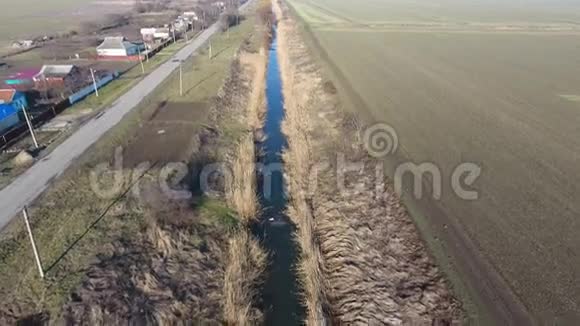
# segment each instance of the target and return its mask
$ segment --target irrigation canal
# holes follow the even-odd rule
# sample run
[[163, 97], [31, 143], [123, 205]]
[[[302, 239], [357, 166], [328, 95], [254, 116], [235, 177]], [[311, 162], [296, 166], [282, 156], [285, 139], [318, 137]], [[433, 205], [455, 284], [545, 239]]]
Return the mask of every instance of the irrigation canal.
[[293, 237], [295, 227], [285, 214], [286, 204], [285, 187], [281, 154], [287, 145], [286, 139], [281, 130], [281, 124], [284, 118], [282, 87], [277, 52], [277, 36], [276, 29], [274, 29], [269, 53], [266, 92], [268, 106], [264, 130], [266, 138], [261, 147], [263, 154], [261, 162], [272, 174], [260, 174], [266, 179], [270, 178], [268, 182], [260, 182], [259, 192], [262, 205], [264, 209], [259, 235], [264, 245], [271, 255], [270, 263], [262, 294], [262, 298], [265, 310], [265, 325], [302, 325], [304, 318], [304, 309], [302, 305], [297, 278], [296, 264], [297, 260], [297, 249]]

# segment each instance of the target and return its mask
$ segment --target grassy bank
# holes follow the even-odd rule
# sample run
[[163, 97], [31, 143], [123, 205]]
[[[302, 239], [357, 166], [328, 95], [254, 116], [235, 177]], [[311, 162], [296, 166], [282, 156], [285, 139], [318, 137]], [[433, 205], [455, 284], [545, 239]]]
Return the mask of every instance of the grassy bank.
[[[203, 323], [227, 320], [227, 310], [223, 310], [225, 280], [230, 269], [243, 271], [242, 278], [252, 285], [264, 258], [253, 242], [237, 236], [243, 231], [247, 210], [241, 218], [236, 206], [227, 204], [223, 182], [215, 182], [223, 195], [214, 197], [198, 196], [184, 200], [168, 199], [159, 187], [160, 180], [168, 183], [177, 190], [184, 191], [194, 187], [198, 164], [210, 161], [235, 161], [238, 153], [236, 145], [248, 129], [244, 119], [250, 91], [252, 68], [243, 67], [236, 58], [241, 47], [250, 52], [258, 52], [261, 40], [252, 11], [240, 25], [233, 28], [228, 35], [224, 33], [215, 36], [212, 41], [214, 55], [210, 60], [204, 51], [183, 64], [185, 95], [179, 96], [177, 74], [170, 78], [74, 164], [30, 209], [32, 225], [47, 277], [41, 281], [34, 266], [27, 236], [20, 220], [16, 219], [3, 235], [0, 244], [0, 288], [2, 304], [0, 319], [4, 324], [25, 318], [45, 318], [56, 322], [121, 323], [163, 323], [184, 319]], [[244, 255], [228, 254], [232, 244], [237, 246], [243, 239], [251, 258], [250, 263], [237, 268], [233, 259], [250, 258]], [[187, 167], [186, 179], [175, 178], [179, 171], [166, 168], [171, 161]], [[110, 189], [119, 180], [117, 189]]]
[[278, 37], [278, 53], [284, 98], [285, 117], [282, 128], [288, 142], [288, 147], [283, 156], [285, 164], [288, 186], [291, 196], [287, 213], [297, 226], [296, 240], [299, 244], [301, 252], [299, 262], [299, 268], [300, 280], [302, 284], [304, 300], [307, 310], [306, 325], [313, 325], [326, 324], [329, 320], [328, 302], [326, 284], [322, 271], [323, 267], [321, 253], [315, 230], [312, 212], [308, 202], [313, 194], [308, 193], [310, 178], [310, 170], [313, 164], [310, 143], [310, 133], [314, 127], [307, 108], [304, 104], [306, 95], [311, 91], [306, 87], [298, 88], [296, 81], [298, 66], [294, 65], [295, 61], [290, 50], [294, 44], [289, 44], [290, 29], [288, 17], [279, 1], [274, 1], [274, 12], [278, 21], [277, 29]]
[[257, 17], [259, 28], [257, 41], [258, 46], [253, 53], [242, 53], [239, 58], [240, 64], [250, 68], [252, 79], [246, 104], [245, 114], [243, 122], [247, 129], [241, 133], [237, 145], [237, 154], [231, 163], [232, 171], [231, 177], [227, 183], [226, 196], [229, 203], [238, 213], [241, 219], [242, 228], [230, 239], [229, 254], [229, 262], [225, 271], [224, 294], [224, 312], [227, 323], [231, 325], [254, 325], [263, 322], [263, 315], [254, 308], [259, 294], [257, 285], [263, 281], [268, 259], [267, 254], [253, 236], [250, 229], [253, 223], [257, 223], [261, 213], [261, 209], [257, 195], [256, 162], [258, 155], [255, 144], [260, 141], [259, 136], [264, 123], [266, 107], [265, 97], [267, 56], [265, 55], [269, 42], [270, 27], [268, 21], [264, 19], [263, 9], [271, 6], [270, 0], [260, 0], [257, 5]]

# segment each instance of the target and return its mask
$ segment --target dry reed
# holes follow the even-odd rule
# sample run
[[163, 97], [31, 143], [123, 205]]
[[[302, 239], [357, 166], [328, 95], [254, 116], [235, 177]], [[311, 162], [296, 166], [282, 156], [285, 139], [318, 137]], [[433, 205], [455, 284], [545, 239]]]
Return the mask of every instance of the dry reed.
[[291, 194], [288, 210], [288, 214], [297, 226], [296, 240], [300, 248], [299, 270], [303, 291], [303, 298], [307, 310], [306, 325], [321, 325], [327, 322], [326, 310], [327, 302], [322, 271], [320, 250], [317, 243], [314, 223], [308, 202], [311, 194], [307, 191], [309, 183], [310, 170], [312, 166], [311, 142], [309, 135], [312, 128], [311, 120], [305, 106], [308, 102], [308, 89], [298, 89], [295, 80], [297, 73], [295, 66], [291, 63], [290, 52], [288, 22], [283, 13], [281, 5], [278, 1], [274, 1], [273, 8], [278, 21], [277, 29], [278, 37], [278, 57], [285, 101], [285, 119], [282, 127], [288, 142], [288, 148], [283, 155], [285, 163], [288, 187]]

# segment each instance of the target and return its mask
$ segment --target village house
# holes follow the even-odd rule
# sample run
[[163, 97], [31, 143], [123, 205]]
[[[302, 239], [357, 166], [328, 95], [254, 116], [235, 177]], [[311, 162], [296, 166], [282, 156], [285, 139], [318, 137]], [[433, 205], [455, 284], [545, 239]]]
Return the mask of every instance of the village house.
[[143, 43], [136, 43], [127, 41], [124, 37], [120, 36], [118, 37], [106, 37], [102, 43], [97, 47], [97, 53], [98, 57], [103, 58], [129, 58], [134, 57], [138, 58], [140, 52], [145, 50], [145, 47]]
[[38, 73], [33, 77], [35, 88], [40, 90], [55, 89], [60, 89], [65, 88], [70, 89], [74, 89], [76, 85], [80, 82], [80, 76], [81, 74], [79, 68], [73, 65], [44, 65]]
[[223, 12], [224, 11], [226, 7], [226, 3], [222, 1], [219, 1], [212, 3], [213, 6], [218, 8], [219, 10]]
[[35, 44], [36, 43], [32, 40], [17, 40], [19, 41], [14, 41], [12, 44], [12, 48], [19, 49], [27, 49], [33, 47]]
[[190, 21], [197, 21], [199, 19], [197, 13], [193, 11], [185, 11], [182, 16], [186, 19]]
[[13, 89], [0, 89], [0, 133], [1, 133], [19, 124], [20, 122], [19, 113], [22, 109], [23, 105], [25, 107], [28, 105], [26, 97], [24, 93], [17, 91]]
[[147, 28], [142, 28], [140, 32], [145, 43], [154, 43], [159, 41], [163, 41], [171, 38], [172, 37], [172, 33], [170, 28], [168, 27], [151, 27]]
[[183, 19], [176, 19], [173, 24], [173, 27], [175, 31], [178, 36], [184, 33], [186, 33], [189, 28], [190, 25], [188, 21]]

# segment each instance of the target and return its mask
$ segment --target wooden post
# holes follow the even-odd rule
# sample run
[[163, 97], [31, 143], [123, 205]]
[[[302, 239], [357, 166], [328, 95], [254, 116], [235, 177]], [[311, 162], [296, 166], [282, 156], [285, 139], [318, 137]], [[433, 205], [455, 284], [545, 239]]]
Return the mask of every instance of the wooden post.
[[142, 74], [145, 74], [145, 71], [142, 57], [141, 52], [140, 46], [139, 48], [138, 46], [138, 51], [139, 59], [142, 70]]
[[29, 128], [30, 133], [33, 141], [33, 143], [36, 149], [40, 148], [39, 147], [35, 134], [33, 128], [33, 126], [27, 112], [24, 104], [22, 104], [22, 108], [25, 119]]
[[179, 70], [179, 74], [180, 96], [183, 96], [183, 78], [182, 73], [183, 75], [182, 67], [182, 63], [180, 60]]
[[236, 26], [240, 25], [239, 24], [240, 12], [240, 0], [237, 0], [236, 15]]
[[149, 62], [149, 56], [150, 50], [147, 49], [147, 43], [145, 41], [144, 35], [142, 35], [142, 41], [145, 47], [146, 55], [146, 61]]
[[39, 253], [38, 253], [36, 245], [29, 222], [27, 209], [25, 206], [22, 211], [26, 226], [30, 239], [35, 259], [39, 272], [41, 278], [44, 279], [44, 273], [40, 259]]
[[94, 73], [94, 70], [91, 68], [90, 70], [93, 82], [94, 89], [95, 91], [96, 97], [99, 97], [98, 87], [96, 81]]

